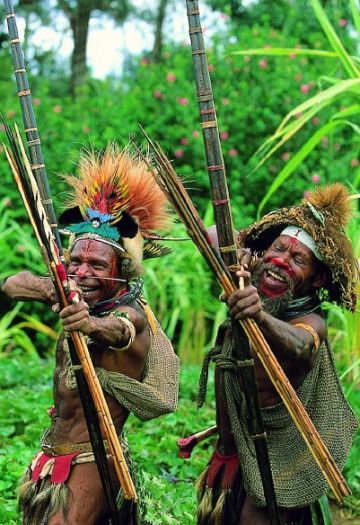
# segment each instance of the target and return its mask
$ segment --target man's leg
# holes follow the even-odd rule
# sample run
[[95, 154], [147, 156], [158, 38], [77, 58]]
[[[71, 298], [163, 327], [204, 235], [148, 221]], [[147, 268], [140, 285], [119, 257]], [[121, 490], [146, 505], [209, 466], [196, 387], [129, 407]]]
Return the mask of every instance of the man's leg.
[[[48, 525], [99, 525], [107, 523], [106, 519], [109, 511], [107, 501], [98, 472], [97, 467], [95, 463], [86, 463], [72, 466], [70, 477], [67, 483], [70, 490], [66, 517], [61, 511], [57, 513], [49, 519]], [[116, 493], [118, 489], [118, 483], [116, 482], [114, 473], [112, 472], [113, 481]], [[112, 467], [111, 471], [115, 470]]]

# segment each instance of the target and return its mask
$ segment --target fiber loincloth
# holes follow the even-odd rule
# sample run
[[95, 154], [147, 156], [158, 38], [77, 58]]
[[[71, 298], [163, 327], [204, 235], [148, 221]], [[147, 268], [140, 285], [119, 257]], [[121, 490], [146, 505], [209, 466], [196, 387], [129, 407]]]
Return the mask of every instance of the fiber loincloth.
[[[65, 517], [68, 510], [70, 490], [67, 484], [73, 466], [88, 463], [93, 463], [95, 460], [90, 443], [80, 443], [78, 447], [79, 451], [74, 450], [74, 444], [57, 447], [52, 447], [49, 443], [49, 432], [45, 431], [42, 440], [42, 451], [36, 454], [20, 481], [18, 490], [19, 502], [19, 507], [23, 514], [23, 525], [47, 525], [49, 518], [61, 510]], [[126, 442], [122, 438], [122, 446], [127, 463], [132, 476], [134, 479], [134, 471]], [[118, 509], [120, 509], [124, 500], [121, 489], [117, 498]], [[58, 455], [53, 452], [57, 449], [61, 449], [65, 452]], [[138, 510], [134, 508], [134, 515]], [[134, 518], [133, 525], [137, 523]]]

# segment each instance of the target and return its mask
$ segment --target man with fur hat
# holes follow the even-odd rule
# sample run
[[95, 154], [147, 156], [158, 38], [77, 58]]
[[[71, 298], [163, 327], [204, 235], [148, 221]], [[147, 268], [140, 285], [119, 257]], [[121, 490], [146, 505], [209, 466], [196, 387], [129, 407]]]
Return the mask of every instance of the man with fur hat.
[[[54, 379], [54, 405], [49, 411], [50, 423], [41, 440], [41, 451], [35, 457], [24, 476], [18, 490], [24, 525], [89, 525], [109, 523], [109, 510], [96, 465], [70, 359], [67, 337], [70, 331], [80, 331], [84, 335], [118, 435], [123, 440], [122, 431], [130, 411], [143, 421], [176, 410], [178, 391], [178, 360], [167, 337], [142, 297], [141, 262], [143, 255], [166, 253], [166, 249], [151, 240], [160, 237], [153, 232], [166, 226], [169, 219], [165, 197], [156, 184], [145, 163], [127, 150], [120, 151], [115, 145], [110, 145], [102, 155], [84, 155], [81, 160], [79, 177], [66, 177], [73, 190], [67, 209], [60, 218], [65, 233], [72, 234], [67, 267], [72, 289], [79, 294], [79, 302], [60, 310], [51, 279], [23, 272], [10, 277], [3, 286], [4, 292], [13, 299], [40, 301], [50, 305], [53, 311], [59, 313], [63, 329], [57, 345]], [[128, 525], [138, 523], [137, 511], [134, 506], [131, 516], [120, 522]], [[119, 489], [112, 459], [109, 463], [113, 482]]]
[[[227, 302], [231, 316], [238, 320], [251, 319], [255, 321], [278, 360], [339, 468], [343, 469], [357, 425], [356, 419], [343, 394], [336, 372], [326, 333], [326, 321], [320, 305], [323, 300], [331, 301], [344, 308], [355, 311], [355, 295], [356, 265], [351, 244], [344, 231], [351, 214], [349, 195], [344, 185], [334, 184], [317, 190], [298, 206], [276, 210], [240, 233], [238, 238], [241, 269], [235, 274], [244, 281], [244, 286], [229, 297], [222, 296], [222, 300]], [[220, 329], [212, 356], [215, 362], [218, 440], [216, 449], [198, 484], [199, 492], [198, 523], [202, 525], [218, 524], [235, 525], [269, 525], [269, 520], [253, 444], [245, 423], [241, 425], [241, 432], [234, 432], [224, 387], [221, 355], [228, 355], [233, 345], [230, 324], [227, 320]], [[281, 525], [293, 525], [328, 524], [331, 518], [326, 516], [326, 495], [328, 488], [322, 473], [313, 459], [262, 365], [254, 353], [254, 370], [264, 425]], [[246, 410], [241, 414], [246, 422]]]

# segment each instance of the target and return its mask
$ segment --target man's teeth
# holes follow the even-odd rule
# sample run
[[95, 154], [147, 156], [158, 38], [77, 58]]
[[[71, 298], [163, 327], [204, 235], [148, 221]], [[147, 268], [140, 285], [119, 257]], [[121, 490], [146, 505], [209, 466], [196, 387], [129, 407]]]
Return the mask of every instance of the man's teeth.
[[84, 295], [88, 295], [94, 291], [94, 288], [93, 287], [83, 286], [79, 286], [80, 289]]
[[282, 276], [277, 273], [272, 271], [273, 270], [268, 270], [268, 274], [275, 279], [276, 279], [282, 282], [286, 282], [283, 276]]

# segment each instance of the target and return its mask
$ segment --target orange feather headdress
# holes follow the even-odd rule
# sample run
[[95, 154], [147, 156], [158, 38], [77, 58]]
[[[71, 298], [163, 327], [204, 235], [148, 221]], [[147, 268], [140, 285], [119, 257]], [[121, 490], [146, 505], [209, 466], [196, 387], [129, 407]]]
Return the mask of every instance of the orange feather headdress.
[[59, 219], [62, 227], [62, 232], [75, 235], [75, 241], [81, 238], [91, 238], [111, 245], [125, 258], [130, 258], [141, 264], [142, 257], [151, 257], [164, 255], [170, 251], [153, 241], [162, 237], [156, 234], [154, 230], [162, 230], [169, 226], [170, 214], [166, 197], [157, 184], [145, 161], [127, 148], [120, 150], [116, 144], [109, 144], [105, 151], [100, 153], [90, 152], [83, 154], [79, 162], [79, 176], [64, 175], [64, 179], [71, 188], [65, 208]]

